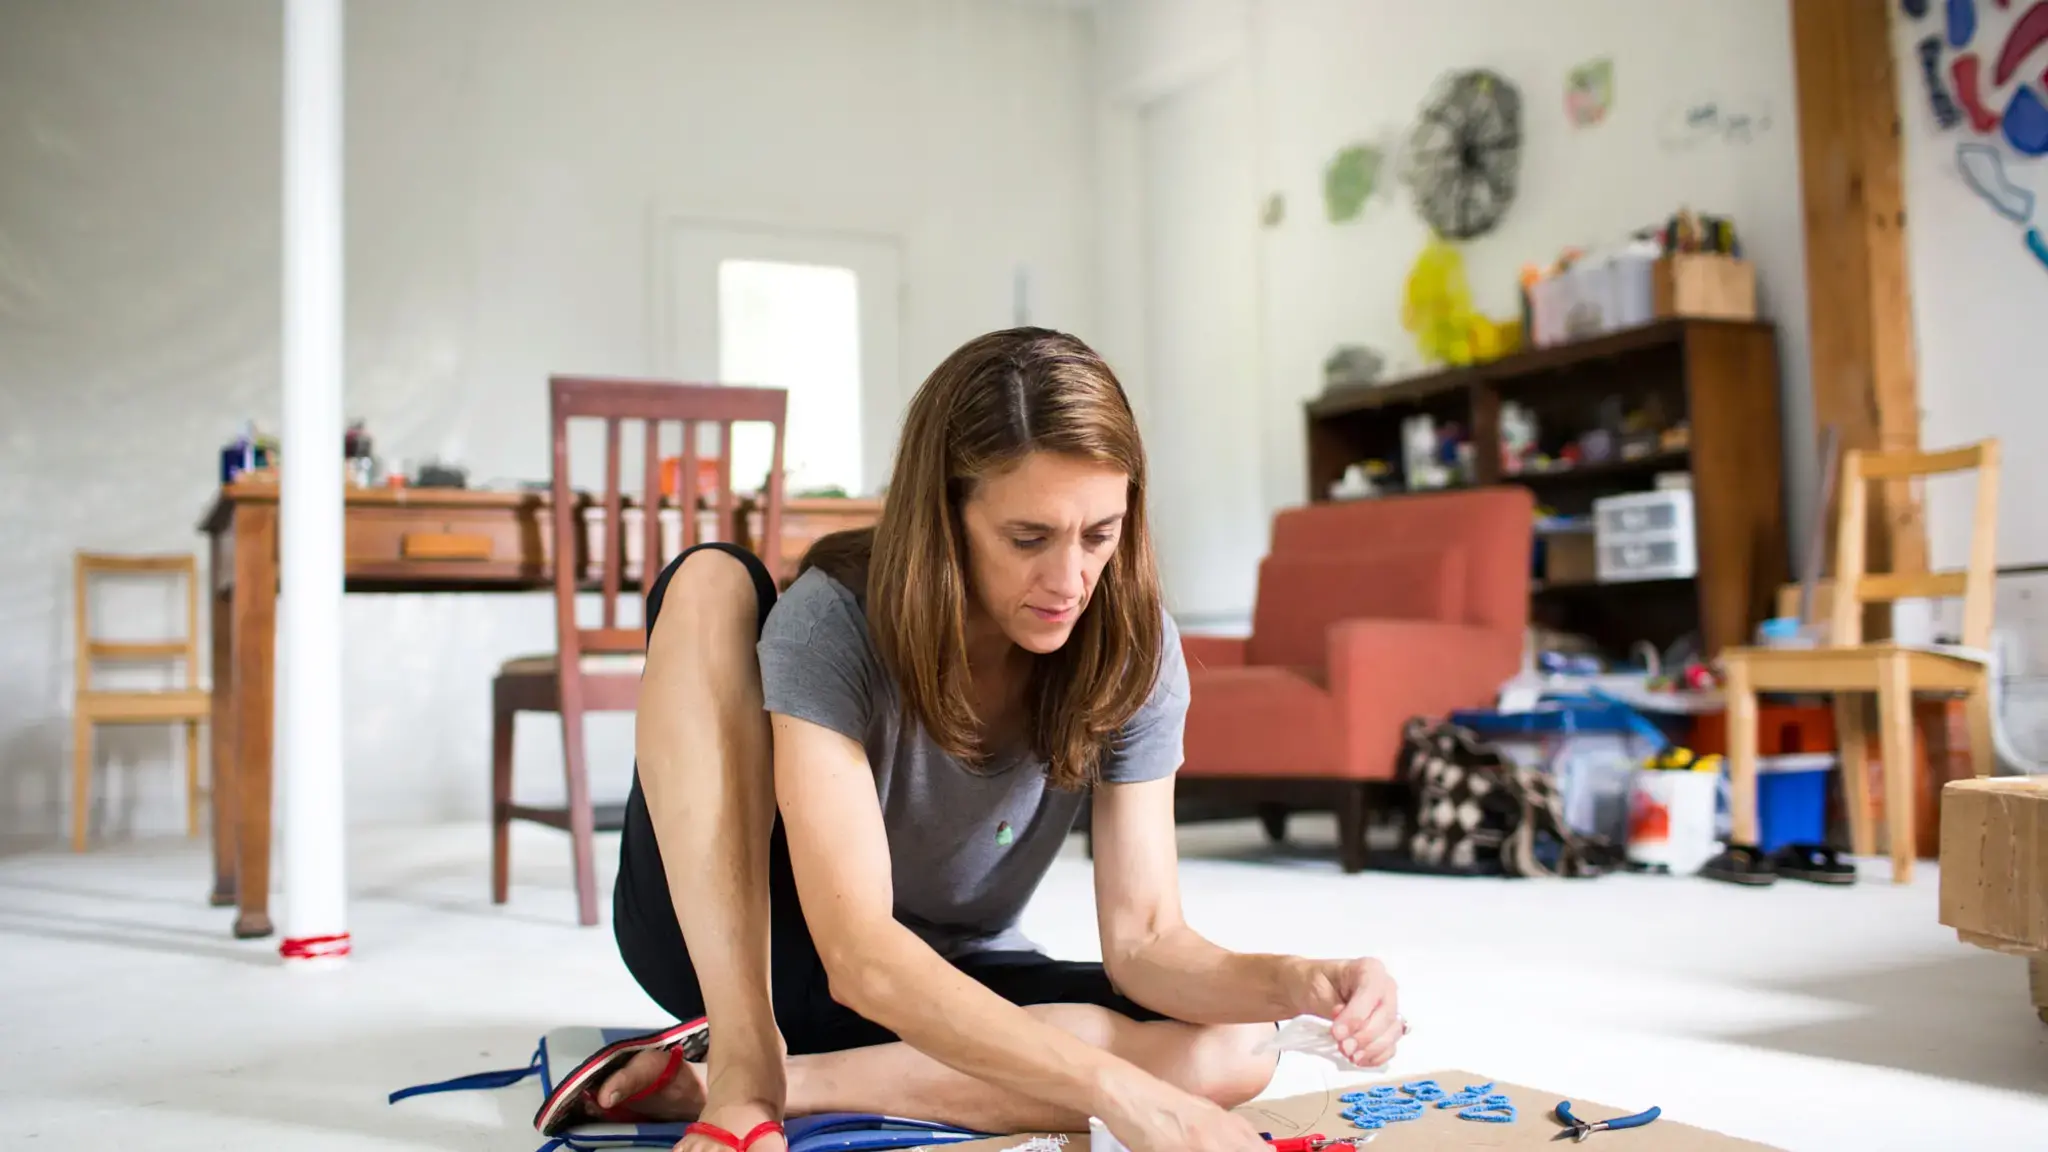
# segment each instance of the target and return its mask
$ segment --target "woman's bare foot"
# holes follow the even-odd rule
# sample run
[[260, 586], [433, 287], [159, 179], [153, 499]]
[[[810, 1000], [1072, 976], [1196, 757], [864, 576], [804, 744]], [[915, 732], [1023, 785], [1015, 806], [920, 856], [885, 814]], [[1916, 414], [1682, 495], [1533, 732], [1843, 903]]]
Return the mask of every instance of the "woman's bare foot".
[[667, 1070], [671, 1060], [670, 1050], [650, 1049], [639, 1052], [598, 1086], [594, 1099], [595, 1105], [606, 1110], [623, 1107], [638, 1117], [653, 1121], [688, 1121], [698, 1119], [706, 1104], [706, 1070], [703, 1064], [681, 1060], [674, 1075], [667, 1083], [637, 1099], [631, 1099], [657, 1083]]
[[[701, 1118], [702, 1122], [722, 1129], [736, 1139], [743, 1141], [762, 1122], [780, 1120], [779, 1111], [757, 1101], [723, 1106], [708, 1106]], [[731, 1145], [704, 1135], [692, 1134], [674, 1146], [673, 1152], [732, 1152]], [[779, 1132], [771, 1131], [762, 1134], [746, 1147], [746, 1152], [787, 1152], [786, 1140]]]

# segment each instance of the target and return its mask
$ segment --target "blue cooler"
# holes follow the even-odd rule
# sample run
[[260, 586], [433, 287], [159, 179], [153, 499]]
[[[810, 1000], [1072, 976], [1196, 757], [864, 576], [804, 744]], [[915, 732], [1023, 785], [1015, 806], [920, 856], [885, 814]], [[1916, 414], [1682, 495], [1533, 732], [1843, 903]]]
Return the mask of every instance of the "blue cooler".
[[1757, 769], [1757, 800], [1760, 849], [1767, 854], [1793, 843], [1825, 843], [1827, 782], [1837, 760], [1831, 752], [1759, 757]]

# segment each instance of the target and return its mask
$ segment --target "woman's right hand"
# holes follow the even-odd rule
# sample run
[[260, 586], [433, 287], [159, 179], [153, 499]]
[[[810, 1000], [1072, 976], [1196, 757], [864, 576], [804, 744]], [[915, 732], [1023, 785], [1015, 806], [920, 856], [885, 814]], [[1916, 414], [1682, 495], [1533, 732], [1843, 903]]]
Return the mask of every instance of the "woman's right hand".
[[1119, 1115], [1102, 1117], [1114, 1136], [1133, 1152], [1268, 1152], [1270, 1147], [1250, 1121], [1205, 1099], [1157, 1080], [1156, 1087]]

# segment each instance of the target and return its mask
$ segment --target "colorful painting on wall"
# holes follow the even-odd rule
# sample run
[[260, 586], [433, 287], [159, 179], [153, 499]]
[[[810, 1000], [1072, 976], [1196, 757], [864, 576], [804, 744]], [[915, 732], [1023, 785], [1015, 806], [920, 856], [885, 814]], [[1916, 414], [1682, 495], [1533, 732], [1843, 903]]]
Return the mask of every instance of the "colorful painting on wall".
[[1606, 56], [1582, 64], [1568, 71], [1565, 89], [1565, 106], [1568, 119], [1576, 127], [1591, 127], [1604, 121], [1612, 106], [1615, 94], [1613, 60]]
[[1377, 187], [1384, 154], [1377, 146], [1356, 143], [1339, 151], [1326, 166], [1324, 177], [1324, 191], [1326, 212], [1330, 223], [1344, 223], [1358, 218]]
[[[1965, 131], [1955, 153], [1959, 176], [1992, 211], [2024, 228], [2023, 243], [2048, 268], [2048, 250], [2035, 217], [2038, 197], [2008, 173], [2009, 152], [2024, 163], [2048, 154], [2048, 72], [2026, 70], [2031, 59], [2037, 67], [2048, 60], [2048, 0], [2037, 0], [2001, 30], [1987, 29], [1977, 0], [1943, 0], [1938, 18], [1928, 0], [1901, 0], [1903, 13], [1911, 21], [1940, 21], [1914, 44], [1918, 68], [1935, 125], [1941, 132]], [[1989, 0], [1997, 10], [1995, 23], [2014, 7], [2012, 0]]]

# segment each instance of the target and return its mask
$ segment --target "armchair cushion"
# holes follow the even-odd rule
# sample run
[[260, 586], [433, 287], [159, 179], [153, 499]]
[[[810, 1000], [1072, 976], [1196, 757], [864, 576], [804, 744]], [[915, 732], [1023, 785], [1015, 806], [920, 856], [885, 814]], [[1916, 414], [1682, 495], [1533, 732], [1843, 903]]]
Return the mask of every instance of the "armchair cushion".
[[1337, 759], [1342, 747], [1339, 718], [1331, 695], [1309, 669], [1275, 667], [1226, 667], [1205, 669], [1191, 667], [1191, 696], [1194, 704], [1187, 713], [1182, 775], [1197, 777], [1320, 777], [1342, 774]]
[[1331, 628], [1330, 690], [1334, 706], [1347, 718], [1345, 760], [1368, 778], [1392, 777], [1404, 723], [1413, 716], [1441, 716], [1455, 709], [1491, 706], [1502, 683], [1514, 675], [1520, 664], [1522, 636], [1496, 629], [1425, 621], [1355, 620], [1341, 622]]
[[1191, 671], [1204, 668], [1242, 667], [1246, 664], [1247, 638], [1234, 636], [1191, 635], [1183, 633], [1181, 638], [1184, 657]]
[[1331, 656], [1328, 647], [1330, 622], [1358, 618], [1434, 621], [1460, 620], [1465, 597], [1465, 555], [1458, 549], [1395, 549], [1343, 555], [1269, 556], [1261, 563], [1248, 662], [1253, 664], [1325, 667]]

